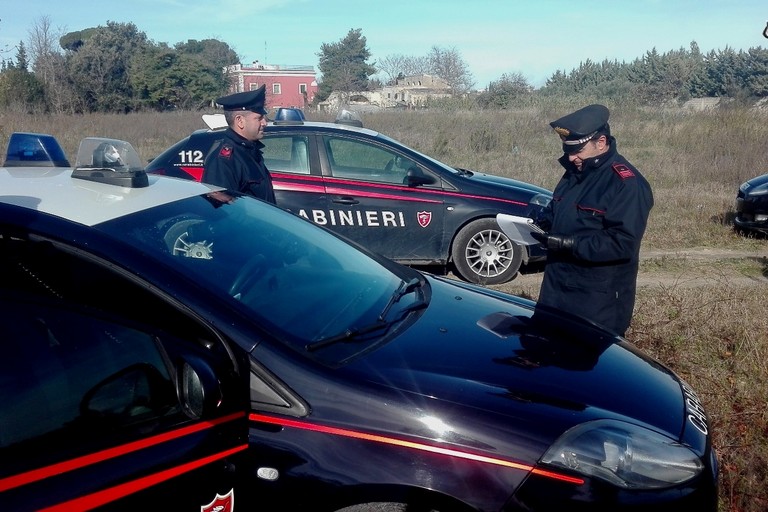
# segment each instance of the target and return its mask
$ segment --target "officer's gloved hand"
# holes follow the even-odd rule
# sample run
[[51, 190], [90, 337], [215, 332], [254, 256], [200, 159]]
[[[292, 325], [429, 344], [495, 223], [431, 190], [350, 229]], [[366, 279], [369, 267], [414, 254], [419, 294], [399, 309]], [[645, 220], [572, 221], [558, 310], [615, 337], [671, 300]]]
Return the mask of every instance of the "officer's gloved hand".
[[543, 244], [548, 250], [553, 252], [562, 251], [572, 251], [574, 244], [574, 238], [571, 236], [555, 234], [531, 232], [531, 236]]

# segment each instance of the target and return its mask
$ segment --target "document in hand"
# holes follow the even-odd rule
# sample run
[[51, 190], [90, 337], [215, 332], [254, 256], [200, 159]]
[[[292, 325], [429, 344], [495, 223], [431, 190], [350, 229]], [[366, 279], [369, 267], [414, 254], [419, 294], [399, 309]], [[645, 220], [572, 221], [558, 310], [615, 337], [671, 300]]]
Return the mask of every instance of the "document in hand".
[[496, 220], [503, 232], [516, 243], [526, 245], [532, 245], [540, 242], [532, 237], [530, 233], [533, 232], [543, 233], [544, 231], [535, 224], [531, 218], [517, 216], [506, 214], [497, 214]]

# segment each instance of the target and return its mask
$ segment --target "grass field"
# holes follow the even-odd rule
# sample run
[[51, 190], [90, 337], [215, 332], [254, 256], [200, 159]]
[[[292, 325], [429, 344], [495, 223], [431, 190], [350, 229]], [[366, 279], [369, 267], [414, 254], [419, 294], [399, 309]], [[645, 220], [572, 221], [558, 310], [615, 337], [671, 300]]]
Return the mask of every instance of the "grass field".
[[[645, 284], [639, 288], [635, 316], [626, 337], [678, 373], [697, 391], [709, 414], [721, 471], [721, 511], [752, 512], [768, 510], [768, 267], [768, 239], [737, 235], [732, 229], [733, 205], [739, 183], [768, 171], [768, 112], [744, 108], [699, 112], [676, 109], [645, 109], [610, 105], [612, 130], [618, 141], [618, 150], [642, 171], [653, 187], [655, 200], [643, 246], [640, 276]], [[387, 112], [363, 115], [364, 124], [421, 151], [453, 165], [519, 179], [552, 189], [561, 174], [557, 161], [561, 144], [547, 123], [583, 105], [549, 104], [505, 111]], [[70, 158], [74, 158], [81, 137], [102, 136], [129, 140], [146, 160], [203, 125], [200, 111], [122, 115], [61, 116], [0, 114], [0, 147], [5, 148], [11, 131], [49, 132], [58, 138]], [[512, 283], [503, 288], [511, 292], [536, 297], [537, 287]], [[308, 113], [309, 119], [330, 120], [329, 115]]]

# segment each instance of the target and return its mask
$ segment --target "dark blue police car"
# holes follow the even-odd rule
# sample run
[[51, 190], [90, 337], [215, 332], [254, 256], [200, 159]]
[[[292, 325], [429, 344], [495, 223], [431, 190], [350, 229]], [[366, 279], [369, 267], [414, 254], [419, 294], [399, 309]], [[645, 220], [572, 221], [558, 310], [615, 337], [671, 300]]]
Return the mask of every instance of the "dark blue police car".
[[734, 226], [736, 231], [748, 234], [768, 236], [768, 174], [763, 174], [752, 178], [742, 183], [737, 192], [735, 204], [735, 211]]
[[663, 365], [638, 351], [631, 343], [583, 319], [472, 284], [423, 273], [370, 252], [283, 209], [209, 185], [144, 173], [129, 143], [91, 137], [82, 141], [75, 168], [39, 165], [0, 167], [0, 502], [6, 510], [143, 510], [161, 505], [171, 510], [456, 511], [716, 510], [717, 466], [707, 416], [694, 390]]
[[[364, 128], [354, 112], [342, 111], [336, 123], [307, 122], [297, 116], [282, 116], [280, 110], [276, 121], [268, 123], [263, 140], [265, 161], [272, 175], [278, 205], [361, 244], [374, 252], [407, 265], [449, 268], [466, 281], [482, 284], [499, 284], [513, 279], [522, 265], [543, 260], [546, 254], [540, 245], [522, 246], [511, 241], [494, 220], [499, 213], [533, 217], [551, 200], [551, 191], [520, 181], [452, 167], [414, 150], [380, 133]], [[213, 128], [199, 130], [175, 144], [149, 163], [147, 172], [201, 180], [205, 155], [220, 135], [224, 115], [203, 116]]]

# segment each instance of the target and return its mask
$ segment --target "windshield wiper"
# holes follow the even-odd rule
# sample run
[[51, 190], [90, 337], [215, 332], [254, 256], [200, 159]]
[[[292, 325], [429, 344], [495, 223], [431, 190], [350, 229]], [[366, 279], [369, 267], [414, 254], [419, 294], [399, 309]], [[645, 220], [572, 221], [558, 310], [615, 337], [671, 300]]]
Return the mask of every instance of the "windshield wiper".
[[[415, 287], [420, 286], [422, 282], [419, 277], [415, 277], [407, 281], [402, 281], [398, 287], [393, 293], [388, 302], [374, 323], [361, 327], [352, 327], [345, 330], [338, 334], [318, 340], [305, 346], [306, 351], [313, 351], [341, 341], [350, 340], [369, 333], [389, 327], [392, 323], [385, 320], [387, 314], [393, 305], [399, 301], [403, 296], [411, 292]], [[423, 300], [417, 300], [402, 310], [403, 313], [413, 311], [421, 308], [427, 305]]]
[[387, 304], [380, 314], [378, 320], [382, 322], [393, 305], [397, 302], [405, 295], [411, 292], [415, 287], [420, 285], [421, 281], [419, 277], [415, 277], [407, 281], [401, 281], [399, 287], [394, 291]]
[[310, 352], [338, 342], [347, 340], [382, 329], [387, 328], [392, 324], [378, 319], [376, 322], [360, 328], [351, 327], [336, 335], [324, 338], [312, 343], [306, 345], [305, 349]]

